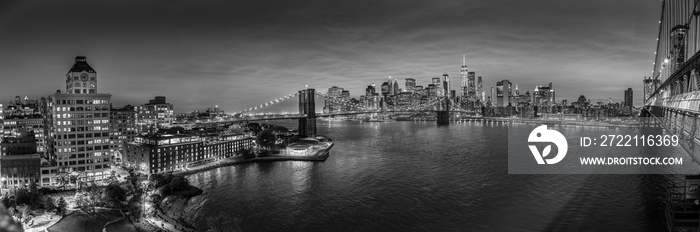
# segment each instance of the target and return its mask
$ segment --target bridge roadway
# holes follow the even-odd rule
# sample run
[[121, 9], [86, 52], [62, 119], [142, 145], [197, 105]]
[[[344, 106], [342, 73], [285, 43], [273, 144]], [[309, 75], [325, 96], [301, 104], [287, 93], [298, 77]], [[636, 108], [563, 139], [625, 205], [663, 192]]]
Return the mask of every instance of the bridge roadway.
[[[353, 115], [372, 114], [402, 113], [434, 113], [438, 110], [391, 110], [389, 111], [353, 111], [334, 113], [328, 114], [320, 113], [315, 115], [316, 118]], [[220, 122], [230, 122], [253, 121], [276, 120], [307, 118], [307, 114], [286, 114], [284, 115], [278, 114], [274, 115], [247, 116], [226, 120]], [[459, 113], [472, 115], [476, 115], [478, 113], [473, 111], [450, 110], [446, 112], [455, 113]]]

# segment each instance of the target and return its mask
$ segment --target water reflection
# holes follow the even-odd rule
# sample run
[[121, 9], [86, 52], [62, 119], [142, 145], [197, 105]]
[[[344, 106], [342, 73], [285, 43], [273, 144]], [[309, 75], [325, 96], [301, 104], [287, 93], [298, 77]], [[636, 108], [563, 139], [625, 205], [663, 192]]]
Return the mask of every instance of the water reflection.
[[[476, 122], [456, 123], [446, 127], [436, 127], [435, 121], [421, 122], [358, 123], [354, 122], [319, 122], [319, 134], [330, 135], [336, 142], [331, 155], [325, 162], [287, 162], [248, 164], [222, 168], [227, 170], [211, 171], [190, 176], [192, 183], [205, 189], [204, 195], [194, 200], [202, 210], [192, 210], [191, 222], [201, 228], [208, 228], [207, 219], [214, 215], [225, 214], [239, 220], [241, 229], [247, 231], [532, 231], [552, 230], [597, 231], [601, 229], [623, 231], [658, 231], [663, 229], [665, 219], [657, 214], [662, 211], [658, 198], [663, 190], [656, 187], [665, 185], [668, 180], [657, 176], [619, 175], [507, 175], [507, 131], [519, 126], [490, 122]], [[565, 127], [574, 134], [582, 128]], [[296, 123], [290, 120], [288, 127], [295, 127]]]
[[313, 170], [309, 167], [315, 164], [310, 162], [296, 161], [291, 161], [292, 171], [293, 169], [291, 182], [293, 186], [294, 192], [297, 194], [301, 194], [309, 189], [309, 179], [311, 178], [311, 174]]

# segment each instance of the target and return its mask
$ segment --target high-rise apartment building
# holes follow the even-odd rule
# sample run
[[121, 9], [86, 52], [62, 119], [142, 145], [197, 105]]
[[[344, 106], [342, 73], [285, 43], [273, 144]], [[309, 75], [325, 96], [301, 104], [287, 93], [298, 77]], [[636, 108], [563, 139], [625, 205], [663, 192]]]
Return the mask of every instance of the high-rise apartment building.
[[624, 91], [624, 106], [631, 110], [633, 106], [633, 92], [632, 88], [628, 88], [628, 89]]
[[122, 154], [124, 154], [124, 144], [128, 142], [133, 142], [136, 135], [136, 112], [134, 106], [129, 105], [119, 108], [110, 108], [110, 153], [115, 162], [122, 162]]
[[[50, 118], [47, 122], [50, 126], [50, 139], [51, 159], [56, 161], [60, 172], [71, 173], [78, 173], [79, 181], [99, 181], [105, 179], [111, 174], [110, 163], [110, 138], [109, 123], [111, 94], [97, 93], [97, 77], [96, 72], [86, 61], [85, 57], [77, 56], [74, 64], [66, 75], [66, 93], [57, 93], [49, 97], [46, 104]], [[74, 181], [69, 184], [76, 184]]]
[[163, 128], [170, 128], [174, 120], [174, 114], [173, 110], [174, 108], [172, 104], [166, 102], [166, 96], [156, 96], [154, 100], [149, 100], [149, 103], [139, 106], [136, 111], [136, 115], [137, 133], [145, 132], [152, 128], [156, 129]]

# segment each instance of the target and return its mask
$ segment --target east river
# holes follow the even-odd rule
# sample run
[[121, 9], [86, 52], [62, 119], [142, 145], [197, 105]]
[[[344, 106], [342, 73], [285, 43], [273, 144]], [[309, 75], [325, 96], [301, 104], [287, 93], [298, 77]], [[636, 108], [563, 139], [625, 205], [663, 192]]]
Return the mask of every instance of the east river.
[[[500, 124], [462, 123], [439, 127], [433, 122], [326, 122], [318, 121], [318, 133], [330, 136], [336, 143], [329, 158], [324, 162], [302, 162], [296, 161], [246, 164], [220, 168], [188, 176], [192, 184], [203, 189], [205, 194], [190, 199], [184, 212], [188, 216], [187, 220], [203, 231], [291, 231], [666, 231], [663, 211], [664, 187], [678, 176], [660, 175], [509, 175], [507, 152], [508, 127]], [[277, 124], [295, 128], [295, 122], [283, 121]]]

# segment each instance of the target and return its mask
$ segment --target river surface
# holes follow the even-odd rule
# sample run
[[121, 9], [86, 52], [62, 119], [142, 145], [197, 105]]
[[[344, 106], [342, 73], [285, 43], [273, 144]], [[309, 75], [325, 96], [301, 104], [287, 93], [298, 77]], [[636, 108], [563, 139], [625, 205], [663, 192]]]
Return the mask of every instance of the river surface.
[[[296, 161], [247, 164], [220, 168], [188, 176], [192, 184], [203, 189], [205, 194], [190, 199], [185, 210], [189, 221], [203, 231], [361, 231], [666, 231], [663, 211], [664, 187], [679, 176], [659, 175], [509, 175], [507, 151], [508, 127], [502, 124], [476, 123], [460, 123], [438, 128], [435, 122], [326, 122], [318, 121], [318, 133], [330, 136], [336, 142], [329, 158], [324, 162], [302, 162]], [[297, 125], [289, 120], [275, 123], [293, 128]]]

